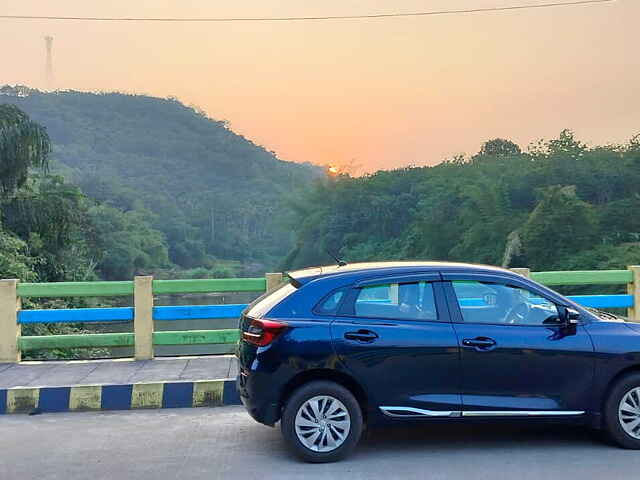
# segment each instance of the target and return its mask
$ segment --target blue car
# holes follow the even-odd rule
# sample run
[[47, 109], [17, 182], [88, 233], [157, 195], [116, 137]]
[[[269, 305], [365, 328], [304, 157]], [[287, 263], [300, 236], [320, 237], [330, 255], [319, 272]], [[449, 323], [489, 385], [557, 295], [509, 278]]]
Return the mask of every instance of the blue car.
[[289, 272], [287, 283], [248, 306], [241, 318], [241, 339], [237, 351], [240, 367], [237, 386], [243, 403], [254, 420], [273, 427], [280, 420], [282, 434], [291, 450], [308, 462], [326, 462], [341, 459], [355, 448], [365, 424], [414, 421], [469, 421], [475, 419], [517, 419], [577, 422], [605, 431], [621, 448], [640, 449], [640, 326], [605, 312], [589, 310], [538, 283], [504, 269], [478, 265], [426, 262], [395, 262], [328, 266]]

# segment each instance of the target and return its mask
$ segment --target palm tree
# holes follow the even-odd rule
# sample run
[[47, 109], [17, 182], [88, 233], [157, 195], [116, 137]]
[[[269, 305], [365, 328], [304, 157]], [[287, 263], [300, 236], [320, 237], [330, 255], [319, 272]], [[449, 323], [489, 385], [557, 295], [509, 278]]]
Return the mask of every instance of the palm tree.
[[15, 106], [10, 104], [0, 104], [0, 198], [6, 198], [10, 196], [27, 181], [29, 168], [39, 168], [46, 171], [48, 167], [48, 156], [51, 150], [50, 140], [45, 128], [31, 120], [25, 113]]

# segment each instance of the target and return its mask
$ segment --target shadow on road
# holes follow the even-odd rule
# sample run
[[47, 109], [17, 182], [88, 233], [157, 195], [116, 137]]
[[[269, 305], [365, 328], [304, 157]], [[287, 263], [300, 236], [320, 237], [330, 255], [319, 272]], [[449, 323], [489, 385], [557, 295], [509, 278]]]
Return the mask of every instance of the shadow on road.
[[426, 422], [421, 424], [389, 425], [372, 428], [364, 432], [359, 450], [364, 452], [378, 449], [407, 451], [428, 449], [435, 450], [456, 450], [499, 449], [512, 448], [518, 445], [524, 447], [529, 446], [538, 448], [551, 447], [572, 447], [579, 448], [590, 447], [615, 448], [603, 439], [601, 433], [582, 426], [547, 423], [536, 424], [508, 423], [495, 422], [491, 423], [452, 423]]

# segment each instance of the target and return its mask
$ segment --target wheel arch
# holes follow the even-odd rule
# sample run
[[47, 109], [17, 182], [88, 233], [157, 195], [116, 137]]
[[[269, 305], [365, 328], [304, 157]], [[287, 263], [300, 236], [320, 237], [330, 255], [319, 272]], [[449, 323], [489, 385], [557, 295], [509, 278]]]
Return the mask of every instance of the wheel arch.
[[282, 389], [279, 400], [279, 406], [281, 412], [292, 394], [297, 388], [311, 381], [318, 380], [325, 380], [334, 382], [344, 387], [352, 393], [360, 406], [363, 418], [366, 422], [369, 405], [368, 397], [363, 387], [352, 377], [346, 373], [331, 369], [320, 368], [316, 369], [306, 370], [295, 375]]
[[600, 412], [604, 412], [604, 407], [607, 400], [612, 390], [618, 381], [624, 377], [628, 375], [636, 373], [640, 374], [640, 364], [636, 364], [634, 365], [628, 366], [618, 372], [610, 379], [605, 388], [599, 404]]

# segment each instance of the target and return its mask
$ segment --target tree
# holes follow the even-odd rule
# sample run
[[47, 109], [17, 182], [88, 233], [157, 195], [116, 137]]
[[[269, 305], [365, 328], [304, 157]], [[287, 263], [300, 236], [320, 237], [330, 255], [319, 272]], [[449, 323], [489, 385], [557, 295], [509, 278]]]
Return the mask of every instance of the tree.
[[9, 233], [5, 232], [0, 229], [0, 278], [16, 278], [25, 281], [34, 281], [36, 276], [32, 270], [32, 265], [35, 259], [29, 257], [26, 253], [26, 243]]
[[34, 268], [41, 281], [88, 280], [92, 275], [92, 231], [87, 215], [87, 199], [77, 187], [64, 181], [61, 176], [45, 176], [33, 178], [4, 203], [3, 210], [5, 227], [27, 243], [29, 254], [39, 259], [34, 264]]
[[29, 168], [39, 168], [46, 170], [48, 166], [48, 156], [51, 149], [49, 137], [45, 129], [40, 125], [30, 120], [26, 114], [14, 105], [6, 104], [0, 104], [0, 196], [6, 197], [11, 195], [27, 181]]
[[104, 205], [90, 207], [88, 214], [94, 229], [99, 260], [97, 267], [102, 276], [109, 280], [123, 280], [132, 278], [135, 274], [147, 272], [154, 268], [169, 266], [166, 241], [162, 233], [152, 228], [146, 221], [149, 212], [139, 211], [133, 211], [123, 212], [115, 208]]
[[488, 141], [483, 144], [477, 156], [496, 156], [517, 155], [521, 154], [521, 150], [519, 146], [510, 140], [500, 138], [496, 138]]
[[551, 269], [561, 267], [564, 260], [579, 251], [592, 248], [598, 235], [597, 221], [593, 206], [577, 198], [575, 186], [560, 186], [556, 185], [544, 189], [539, 203], [529, 216], [522, 229], [523, 250], [530, 268], [537, 270]]

